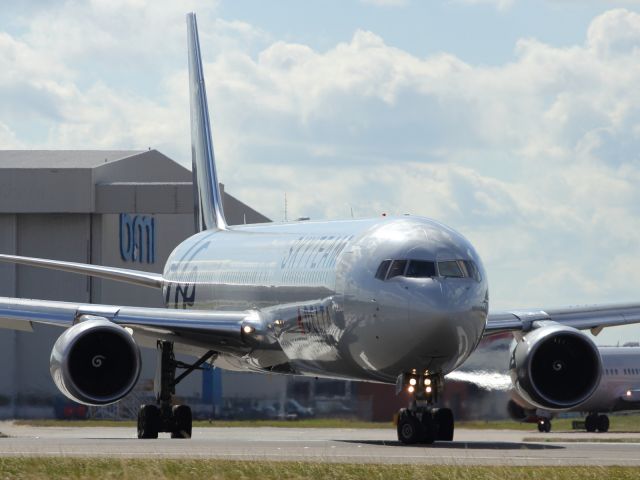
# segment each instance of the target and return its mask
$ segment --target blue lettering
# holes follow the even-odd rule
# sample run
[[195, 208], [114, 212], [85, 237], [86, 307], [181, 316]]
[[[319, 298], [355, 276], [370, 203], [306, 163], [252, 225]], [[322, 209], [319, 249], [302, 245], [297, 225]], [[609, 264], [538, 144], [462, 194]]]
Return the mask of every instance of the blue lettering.
[[131, 216], [125, 213], [120, 213], [119, 232], [120, 253], [123, 261], [155, 263], [155, 220], [153, 217], [141, 216]]

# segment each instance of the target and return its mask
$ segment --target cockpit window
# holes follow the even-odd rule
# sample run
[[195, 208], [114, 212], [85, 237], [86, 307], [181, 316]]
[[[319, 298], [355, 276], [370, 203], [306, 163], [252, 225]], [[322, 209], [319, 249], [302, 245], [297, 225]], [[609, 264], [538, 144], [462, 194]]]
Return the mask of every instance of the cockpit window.
[[406, 260], [394, 260], [388, 273], [387, 278], [388, 279], [390, 279], [396, 276], [403, 275], [404, 273], [407, 262]]
[[470, 276], [475, 280], [480, 283], [482, 279], [482, 277], [479, 270], [474, 262], [466, 260], [462, 263], [465, 265], [469, 275]]
[[435, 267], [434, 262], [414, 260], [411, 260], [407, 269], [406, 276], [414, 278], [430, 278], [436, 276]]
[[435, 262], [420, 260], [392, 260], [388, 259], [381, 262], [374, 277], [381, 280], [388, 280], [397, 276], [405, 276], [409, 278], [432, 278], [437, 276], [455, 278], [471, 278], [480, 283], [482, 279], [480, 271], [474, 262], [470, 260], [450, 260], [437, 262], [437, 270]]
[[393, 260], [384, 260], [379, 266], [376, 273], [375, 278], [382, 280], [385, 280], [387, 272], [392, 261]]
[[440, 276], [446, 277], [463, 278], [469, 275], [465, 275], [466, 271], [463, 262], [459, 261], [443, 261], [438, 263], [438, 269]]

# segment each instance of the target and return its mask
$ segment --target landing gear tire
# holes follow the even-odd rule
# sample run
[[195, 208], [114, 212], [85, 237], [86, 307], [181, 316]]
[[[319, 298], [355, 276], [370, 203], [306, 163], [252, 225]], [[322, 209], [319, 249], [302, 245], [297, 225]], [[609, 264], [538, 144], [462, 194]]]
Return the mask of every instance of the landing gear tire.
[[191, 438], [192, 432], [192, 416], [191, 407], [184, 405], [173, 406], [172, 412], [174, 423], [174, 429], [171, 433], [171, 438]]
[[597, 418], [597, 431], [603, 433], [607, 432], [609, 429], [610, 424], [609, 419], [607, 415], [598, 415]]
[[436, 432], [435, 439], [441, 441], [452, 441], [454, 434], [454, 418], [452, 410], [448, 408], [433, 409], [433, 422], [436, 428]]
[[551, 430], [551, 421], [546, 419], [543, 419], [538, 421], [538, 431], [541, 433], [549, 433]]
[[587, 432], [594, 432], [597, 430], [598, 422], [598, 416], [594, 414], [591, 414], [586, 417], [585, 422], [585, 427]]
[[437, 426], [434, 420], [433, 416], [429, 410], [427, 410], [422, 413], [422, 417], [420, 421], [421, 432], [421, 436], [420, 441], [425, 444], [432, 444], [436, 440], [437, 432]]
[[160, 411], [158, 407], [154, 405], [141, 405], [138, 413], [137, 426], [137, 435], [139, 439], [157, 439], [160, 426]]
[[399, 414], [397, 428], [398, 440], [405, 444], [417, 444], [421, 439], [422, 429], [420, 423], [414, 414], [406, 409], [402, 409]]

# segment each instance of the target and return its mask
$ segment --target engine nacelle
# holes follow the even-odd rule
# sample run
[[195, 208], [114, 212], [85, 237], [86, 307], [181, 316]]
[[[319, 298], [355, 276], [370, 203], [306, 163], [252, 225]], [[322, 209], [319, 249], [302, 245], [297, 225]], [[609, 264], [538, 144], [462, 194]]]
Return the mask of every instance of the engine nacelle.
[[95, 319], [83, 321], [68, 329], [57, 339], [52, 351], [50, 361], [50, 371], [55, 384], [65, 396], [77, 402], [89, 405], [104, 405], [116, 402], [128, 394], [136, 384], [141, 370], [141, 361], [139, 348], [132, 336], [127, 330], [105, 319]]
[[512, 350], [510, 365], [510, 371], [513, 384], [517, 392], [526, 401], [539, 408], [550, 410], [564, 410], [578, 406], [592, 396], [600, 382], [602, 367], [599, 351], [593, 341], [583, 333], [571, 327], [551, 323], [529, 333], [516, 343]]

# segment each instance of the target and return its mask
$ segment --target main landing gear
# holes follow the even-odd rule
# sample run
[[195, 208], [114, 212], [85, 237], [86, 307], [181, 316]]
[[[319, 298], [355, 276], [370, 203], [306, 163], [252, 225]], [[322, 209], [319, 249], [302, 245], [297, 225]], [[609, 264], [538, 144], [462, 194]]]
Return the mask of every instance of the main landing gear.
[[[608, 417], [609, 416], [595, 413], [591, 413], [585, 418], [584, 427], [587, 432], [599, 432], [603, 433], [609, 431], [610, 422]], [[538, 431], [542, 433], [547, 433], [551, 431], [551, 421], [547, 418], [541, 417], [538, 421]], [[575, 424], [580, 422], [574, 422], [574, 428], [579, 428]]]
[[403, 388], [413, 396], [409, 407], [401, 409], [398, 415], [397, 428], [398, 440], [405, 444], [413, 444], [420, 443], [431, 444], [435, 441], [452, 441], [454, 433], [454, 418], [451, 409], [445, 408], [433, 408], [433, 404], [437, 402], [437, 397], [441, 388], [442, 380], [440, 376], [420, 375], [412, 374], [402, 374], [398, 379], [397, 388], [398, 394]]
[[[214, 355], [213, 351], [208, 352], [192, 365], [187, 364], [175, 360], [173, 349], [173, 342], [163, 341], [158, 341], [157, 345], [158, 359], [154, 389], [156, 393], [157, 404], [141, 405], [138, 414], [137, 430], [138, 438], [143, 439], [158, 438], [159, 432], [171, 432], [171, 438], [190, 438], [192, 433], [192, 415], [190, 407], [186, 405], [172, 405], [172, 398], [175, 393], [175, 387], [178, 383], [195, 370], [201, 369], [201, 365]], [[176, 377], [176, 368], [184, 368], [185, 370], [182, 374]]]
[[591, 413], [586, 417], [585, 422], [585, 427], [588, 432], [595, 432], [597, 431], [603, 433], [609, 430], [610, 423], [609, 419], [607, 415], [600, 415], [596, 413]]
[[551, 431], [551, 420], [547, 418], [541, 417], [543, 418], [539, 418], [538, 423], [538, 431], [542, 433], [547, 433]]

